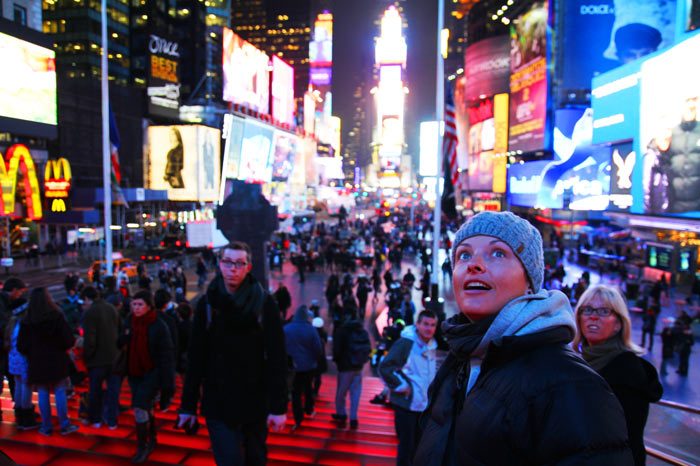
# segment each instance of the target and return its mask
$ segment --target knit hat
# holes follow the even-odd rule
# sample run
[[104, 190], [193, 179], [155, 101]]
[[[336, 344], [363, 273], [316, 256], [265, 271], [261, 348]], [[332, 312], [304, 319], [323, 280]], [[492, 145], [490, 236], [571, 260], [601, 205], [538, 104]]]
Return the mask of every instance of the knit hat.
[[538, 293], [543, 284], [544, 268], [543, 242], [539, 231], [526, 220], [509, 212], [495, 212], [485, 211], [476, 215], [463, 224], [457, 232], [454, 239], [451, 254], [453, 265], [455, 261], [455, 252], [460, 243], [468, 238], [481, 235], [497, 238], [507, 244], [522, 263], [534, 293]]

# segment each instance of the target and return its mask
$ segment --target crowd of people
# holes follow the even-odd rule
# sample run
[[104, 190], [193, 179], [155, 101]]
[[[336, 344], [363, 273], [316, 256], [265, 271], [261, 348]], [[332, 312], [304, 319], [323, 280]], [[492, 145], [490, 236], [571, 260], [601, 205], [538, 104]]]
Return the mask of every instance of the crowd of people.
[[[75, 274], [65, 277], [66, 299], [56, 304], [45, 287], [31, 289], [18, 277], [5, 280], [0, 298], [3, 374], [8, 377], [18, 428], [53, 435], [49, 393], [54, 392], [60, 433], [67, 436], [80, 428], [67, 417], [67, 400], [85, 372], [88, 380], [83, 423], [115, 430], [124, 411], [118, 402], [126, 378], [138, 443], [132, 461], [143, 464], [157, 445], [156, 412], [178, 408], [177, 427], [196, 434], [200, 415], [205, 418], [215, 461], [220, 465], [265, 465], [267, 430], [283, 430], [291, 403], [294, 432], [316, 415], [315, 404], [328, 363], [327, 349], [338, 373], [333, 419], [338, 428], [357, 429], [364, 367], [380, 347], [382, 351], [373, 362], [387, 389], [378, 399], [393, 407], [398, 440], [397, 465], [516, 464], [645, 464], [643, 434], [650, 403], [659, 400], [663, 392], [655, 367], [641, 357], [646, 350], [632, 342], [630, 310], [622, 293], [615, 287], [591, 284], [585, 274], [573, 289], [563, 285], [563, 267], [545, 268], [542, 234], [527, 221], [510, 213], [483, 212], [460, 225], [446, 224], [439, 241], [447, 256], [442, 266], [445, 279], [452, 284], [458, 312], [449, 318], [439, 309], [426, 309], [432, 266], [429, 215], [420, 213], [413, 221], [397, 216], [390, 225], [380, 220], [342, 217], [336, 225], [321, 223], [304, 232], [274, 235], [269, 264], [291, 261], [302, 284], [308, 272], [322, 272], [326, 278], [325, 294], [307, 303], [296, 303], [282, 280], [270, 291], [252, 274], [253, 258], [249, 245], [235, 241], [220, 249], [213, 278], [207, 283], [210, 264], [198, 259], [196, 270], [201, 297], [191, 305], [186, 298], [187, 280], [182, 266], [160, 268], [155, 293], [153, 279], [140, 269], [135, 289], [118, 274], [87, 285]], [[692, 339], [690, 321], [680, 316], [667, 336], [661, 331], [665, 357], [667, 344], [680, 353], [679, 373], [686, 374]], [[653, 340], [660, 301], [652, 294], [644, 320], [646, 336]], [[387, 317], [384, 330], [373, 338], [365, 325], [382, 313]], [[38, 392], [40, 424], [31, 402], [33, 390]], [[172, 406], [179, 385], [183, 387], [180, 407]], [[408, 259], [414, 260], [410, 269], [401, 269]]]

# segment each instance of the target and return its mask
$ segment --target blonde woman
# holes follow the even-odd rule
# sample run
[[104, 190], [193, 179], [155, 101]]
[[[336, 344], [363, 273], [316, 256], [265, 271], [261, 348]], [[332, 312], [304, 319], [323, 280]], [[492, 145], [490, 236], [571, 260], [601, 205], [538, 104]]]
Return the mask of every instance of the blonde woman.
[[644, 465], [646, 456], [643, 440], [644, 428], [648, 417], [649, 403], [658, 401], [661, 397], [663, 390], [654, 366], [640, 357], [645, 351], [633, 343], [631, 337], [631, 325], [628, 307], [618, 289], [604, 285], [590, 286], [581, 297], [576, 308], [577, 332], [572, 346], [609, 384], [624, 410], [629, 436], [630, 444], [636, 465]]

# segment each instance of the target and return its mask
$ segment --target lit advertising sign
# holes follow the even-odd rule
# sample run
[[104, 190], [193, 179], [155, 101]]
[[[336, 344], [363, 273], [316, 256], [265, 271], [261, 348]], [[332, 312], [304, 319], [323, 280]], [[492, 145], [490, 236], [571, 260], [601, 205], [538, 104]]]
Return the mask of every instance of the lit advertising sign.
[[292, 125], [294, 121], [294, 68], [278, 57], [274, 55], [272, 57], [272, 114], [273, 118], [283, 123]]
[[612, 146], [612, 154], [610, 178], [610, 210], [628, 211], [631, 205], [633, 200], [631, 192], [633, 171], [637, 163], [637, 157], [631, 142], [618, 144]]
[[292, 173], [295, 163], [297, 139], [294, 135], [280, 131], [275, 131], [273, 148], [274, 147], [272, 162], [272, 181], [287, 181]]
[[507, 165], [506, 154], [508, 146], [508, 116], [509, 95], [506, 93], [494, 95], [494, 126], [495, 132], [494, 149], [495, 157], [493, 161], [493, 185], [492, 189], [494, 193], [505, 193], [507, 182]]
[[0, 117], [21, 120], [48, 125], [57, 125], [57, 105], [55, 52], [51, 50], [0, 32], [0, 60], [3, 70], [0, 74]]
[[375, 47], [375, 63], [380, 65], [393, 64], [405, 65], [407, 54], [407, 46], [405, 38], [402, 35], [403, 23], [399, 12], [393, 5], [386, 9], [381, 20], [381, 35], [377, 39]]
[[72, 176], [70, 164], [65, 158], [61, 158], [54, 160], [47, 160], [44, 175], [44, 193], [48, 210], [52, 212], [65, 212], [68, 208], [69, 198], [72, 181]]
[[[550, 161], [539, 161], [513, 164], [508, 168], [510, 203], [515, 205], [544, 208], [569, 208], [573, 210], [605, 210], [609, 203], [611, 147], [591, 147], [592, 121], [590, 110], [564, 109], [555, 113], [554, 147], [555, 159]], [[565, 206], [564, 199], [570, 192], [570, 203]]]
[[563, 61], [559, 68], [562, 73], [562, 93], [566, 95], [573, 91], [590, 89], [593, 77], [672, 44], [674, 40], [674, 27], [676, 19], [676, 1], [638, 0], [568, 0], [562, 4], [564, 12], [564, 24]]
[[465, 92], [465, 98], [470, 101], [500, 93], [507, 93], [509, 89], [510, 67], [510, 41], [507, 35], [483, 39], [467, 47], [465, 54], [465, 75], [466, 79]]
[[180, 81], [179, 76], [179, 62], [180, 56], [178, 43], [163, 37], [162, 35], [151, 34], [149, 37], [148, 48], [149, 64], [148, 85], [147, 91], [149, 107], [149, 113], [170, 118], [179, 118]]
[[256, 123], [249, 119], [246, 119], [241, 143], [240, 156], [240, 164], [237, 178], [243, 180], [253, 182], [270, 182], [272, 174], [272, 167], [270, 161], [271, 152], [273, 147], [273, 135], [274, 131], [271, 126]]
[[333, 27], [333, 15], [327, 12], [318, 15], [314, 24], [314, 29], [313, 40], [309, 45], [309, 61], [312, 68], [321, 67], [330, 68], [332, 65], [332, 49]]
[[546, 145], [547, 89], [547, 22], [548, 18], [547, 1], [538, 1], [532, 5], [530, 9], [511, 24], [511, 41], [510, 112], [509, 147], [511, 151], [529, 152], [544, 149]]
[[672, 245], [668, 245], [657, 243], [648, 243], [646, 247], [646, 262], [647, 266], [666, 271], [670, 271], [672, 268], [672, 263], [675, 247]]
[[637, 137], [639, 125], [640, 75], [641, 62], [634, 62], [618, 68], [593, 79], [592, 104], [594, 118], [593, 123], [593, 143], [597, 144], [632, 139]]
[[269, 60], [267, 55], [248, 42], [243, 39], [228, 28], [223, 28], [223, 100], [246, 106], [253, 110], [265, 114], [269, 113], [269, 75], [268, 68]]
[[2, 203], [0, 203], [0, 215], [16, 217], [20, 215], [16, 210], [16, 206], [21, 204], [17, 202], [16, 196], [18, 177], [21, 171], [22, 186], [27, 210], [25, 217], [32, 220], [39, 220], [43, 217], [39, 184], [33, 159], [29, 150], [25, 145], [15, 144], [7, 149], [4, 158], [0, 153], [0, 185], [2, 189]]
[[440, 127], [439, 122], [433, 121], [421, 122], [420, 127], [420, 156], [419, 175], [425, 177], [436, 177], [438, 165], [438, 148]]
[[380, 79], [378, 91], [378, 103], [380, 110], [383, 115], [390, 115], [399, 116], [403, 115], [404, 107], [404, 88], [401, 77], [402, 70], [400, 65], [380, 66]]
[[331, 84], [332, 76], [332, 70], [330, 67], [326, 68], [313, 68], [313, 66], [310, 70], [310, 80], [311, 84], [319, 86], [326, 86]]
[[180, 126], [152, 126], [148, 128], [148, 185], [149, 189], [167, 190], [169, 200], [207, 202], [216, 200], [219, 194], [220, 148], [220, 130], [200, 125]]
[[696, 218], [700, 217], [700, 126], [698, 122], [698, 106], [700, 102], [700, 82], [698, 78], [697, 58], [700, 54], [700, 35], [695, 35], [665, 52], [642, 63], [641, 80], [640, 132], [639, 142], [644, 153], [641, 183], [633, 183], [634, 213], [670, 214]]

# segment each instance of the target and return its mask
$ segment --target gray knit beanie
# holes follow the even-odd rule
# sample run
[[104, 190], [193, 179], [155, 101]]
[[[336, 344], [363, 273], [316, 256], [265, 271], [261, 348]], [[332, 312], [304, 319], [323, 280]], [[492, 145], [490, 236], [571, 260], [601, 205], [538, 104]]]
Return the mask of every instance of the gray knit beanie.
[[543, 242], [539, 231], [526, 220], [509, 212], [495, 212], [485, 211], [476, 215], [463, 224], [455, 235], [451, 253], [453, 265], [455, 261], [455, 250], [461, 242], [470, 237], [482, 235], [497, 238], [510, 246], [512, 250], [524, 266], [526, 274], [535, 293], [539, 292], [543, 284], [544, 268]]

